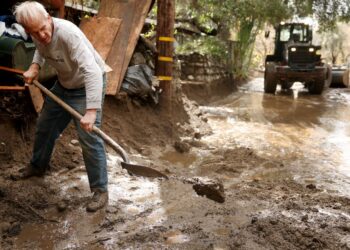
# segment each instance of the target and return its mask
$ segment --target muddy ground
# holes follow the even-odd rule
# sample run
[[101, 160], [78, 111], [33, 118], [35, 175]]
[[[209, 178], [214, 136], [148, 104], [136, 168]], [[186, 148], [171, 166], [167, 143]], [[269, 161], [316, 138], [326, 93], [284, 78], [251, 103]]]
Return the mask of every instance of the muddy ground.
[[[85, 212], [85, 205], [90, 195], [86, 176], [79, 146], [75, 143], [76, 135], [72, 127], [66, 130], [57, 143], [50, 173], [44, 178], [35, 178], [16, 182], [10, 176], [29, 161], [34, 128], [34, 124], [28, 122], [24, 128], [15, 122], [10, 122], [4, 113], [0, 117], [0, 217], [1, 249], [350, 249], [350, 133], [349, 118], [350, 92], [346, 89], [329, 89], [321, 96], [311, 96], [298, 85], [288, 92], [278, 92], [275, 96], [263, 94], [262, 78], [257, 78], [239, 87], [238, 91], [213, 99], [208, 103], [202, 94], [199, 104], [179, 95], [169, 117], [166, 110], [141, 104], [123, 96], [116, 98], [108, 97], [105, 103], [103, 129], [119, 142], [130, 154], [133, 161], [156, 168], [172, 178], [168, 180], [140, 178], [131, 176], [119, 167], [120, 158], [108, 147], [109, 183], [110, 202], [106, 209], [93, 214]], [[196, 193], [191, 182], [195, 177], [207, 178], [215, 183], [223, 183], [225, 202], [218, 202]]]

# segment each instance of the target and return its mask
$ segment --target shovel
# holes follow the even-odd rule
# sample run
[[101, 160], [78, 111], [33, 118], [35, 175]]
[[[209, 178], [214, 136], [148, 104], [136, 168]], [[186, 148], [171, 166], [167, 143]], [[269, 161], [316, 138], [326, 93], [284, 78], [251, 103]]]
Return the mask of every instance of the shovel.
[[[100, 137], [121, 156], [123, 160], [121, 163], [122, 168], [126, 169], [129, 174], [132, 175], [145, 177], [158, 178], [164, 178], [169, 179], [166, 175], [152, 168], [144, 166], [131, 163], [127, 153], [122, 147], [109, 136], [97, 127], [94, 125], [92, 131]], [[75, 110], [58, 97], [36, 80], [33, 80], [33, 84], [68, 112], [76, 119], [81, 120], [82, 115]], [[16, 69], [0, 66], [0, 70], [3, 70], [11, 72], [22, 75], [24, 71]]]

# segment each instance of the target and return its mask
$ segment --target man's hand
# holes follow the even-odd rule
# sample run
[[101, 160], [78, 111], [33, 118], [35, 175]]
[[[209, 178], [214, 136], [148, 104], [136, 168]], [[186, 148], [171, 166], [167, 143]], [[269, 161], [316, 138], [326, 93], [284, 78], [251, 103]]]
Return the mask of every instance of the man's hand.
[[38, 78], [40, 67], [38, 64], [34, 63], [32, 63], [28, 70], [23, 73], [23, 75], [25, 83], [30, 84], [32, 84], [34, 79]]
[[96, 119], [96, 115], [97, 111], [96, 109], [88, 109], [85, 114], [80, 121], [80, 125], [84, 130], [88, 132], [92, 132], [92, 129]]

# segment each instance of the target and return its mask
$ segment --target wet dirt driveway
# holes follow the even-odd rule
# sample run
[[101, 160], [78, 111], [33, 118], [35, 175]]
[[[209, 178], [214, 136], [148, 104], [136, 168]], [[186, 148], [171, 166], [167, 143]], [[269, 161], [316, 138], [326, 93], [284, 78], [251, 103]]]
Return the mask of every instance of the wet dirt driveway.
[[213, 146], [230, 148], [240, 146], [251, 148], [258, 155], [283, 164], [288, 164], [288, 168], [281, 170], [274, 174], [270, 171], [259, 172], [256, 178], [291, 178], [301, 183], [311, 183], [345, 195], [350, 195], [350, 89], [329, 89], [321, 96], [309, 95], [307, 91], [301, 84], [295, 83], [292, 90], [286, 91], [280, 91], [275, 95], [263, 94], [263, 78], [258, 78], [239, 88], [239, 92], [215, 103], [210, 107], [202, 107], [203, 111], [210, 115], [210, 126], [219, 133], [205, 139]]
[[[178, 153], [171, 146], [164, 148], [144, 148], [148, 156], [133, 155], [135, 161], [156, 166], [174, 178], [167, 180], [152, 180], [130, 176], [116, 167], [109, 167], [110, 184], [110, 202], [107, 210], [92, 214], [86, 213], [83, 205], [88, 196], [85, 174], [82, 166], [68, 173], [61, 171], [48, 176], [39, 186], [44, 189], [49, 189], [53, 197], [64, 197], [67, 207], [63, 212], [58, 212], [54, 203], [41, 210], [34, 209], [40, 218], [36, 221], [21, 224], [19, 235], [3, 237], [2, 245], [9, 249], [350, 249], [350, 91], [346, 89], [331, 89], [324, 92], [322, 96], [311, 96], [298, 85], [288, 92], [279, 92], [275, 95], [264, 95], [263, 90], [263, 79], [258, 78], [240, 87], [239, 91], [206, 106], [200, 106], [201, 115], [206, 118], [212, 130], [212, 134], [204, 135], [200, 139], [182, 138], [192, 148], [186, 153]], [[225, 203], [220, 203], [199, 195], [193, 190], [192, 185], [180, 179], [198, 176], [222, 182], [225, 190]], [[109, 154], [109, 166], [121, 159]]]

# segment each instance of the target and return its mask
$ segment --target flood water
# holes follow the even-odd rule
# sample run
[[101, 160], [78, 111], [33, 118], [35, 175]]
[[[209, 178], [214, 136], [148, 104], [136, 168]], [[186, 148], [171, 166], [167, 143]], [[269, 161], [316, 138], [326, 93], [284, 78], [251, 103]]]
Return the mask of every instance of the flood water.
[[292, 178], [303, 183], [317, 183], [319, 186], [345, 194], [349, 193], [350, 187], [350, 89], [326, 89], [322, 95], [309, 95], [308, 91], [299, 83], [295, 83], [291, 90], [285, 91], [278, 90], [275, 95], [263, 94], [263, 78], [257, 78], [240, 87], [239, 91], [227, 97], [208, 106], [203, 106], [202, 111], [209, 115], [209, 122], [215, 133], [204, 139], [213, 146], [231, 148], [238, 145], [251, 148], [260, 155], [287, 166], [283, 171], [273, 172], [267, 170], [263, 173], [259, 172], [260, 178]]
[[[48, 178], [48, 182], [58, 179], [63, 187], [62, 196], [70, 197], [67, 211], [59, 213], [52, 208], [42, 215], [46, 218], [56, 220], [57, 223], [26, 224], [12, 245], [16, 249], [161, 249], [169, 247], [173, 249], [181, 249], [181, 244], [188, 247], [183, 249], [203, 249], [210, 244], [212, 249], [225, 249], [234, 232], [251, 224], [252, 215], [266, 217], [278, 214], [285, 216], [289, 224], [289, 217], [300, 218], [299, 211], [292, 216], [293, 212], [274, 207], [275, 199], [265, 201], [265, 197], [283, 196], [282, 191], [277, 190], [274, 196], [262, 187], [259, 193], [268, 192], [261, 201], [255, 197], [256, 189], [248, 191], [246, 196], [239, 194], [246, 190], [248, 180], [279, 180], [290, 179], [305, 186], [310, 183], [315, 184], [319, 190], [346, 196], [350, 193], [350, 89], [328, 89], [320, 96], [309, 95], [301, 84], [295, 84], [292, 89], [286, 92], [278, 91], [275, 95], [263, 94], [263, 78], [257, 78], [239, 87], [239, 91], [200, 108], [207, 118], [213, 133], [202, 137], [202, 142], [206, 144], [206, 148], [192, 148], [188, 154], [180, 154], [171, 147], [153, 149], [153, 158], [158, 160], [157, 164], [167, 165], [170, 172], [174, 173], [173, 167], [178, 169], [176, 173], [184, 176], [189, 173], [196, 173], [203, 166], [203, 162], [207, 161], [208, 170], [199, 172], [210, 177], [215, 171], [221, 174], [228, 197], [225, 203], [219, 204], [197, 195], [190, 185], [175, 180], [163, 181], [132, 177], [115, 167], [121, 159], [113, 155], [108, 156], [109, 174], [109, 204], [107, 210], [87, 215], [82, 204], [74, 208], [76, 196], [86, 200], [88, 182], [82, 165], [70, 178], [64, 173], [58, 173]], [[244, 162], [240, 163], [243, 167], [237, 170], [238, 166], [221, 158], [217, 161], [215, 150], [233, 150], [239, 148], [250, 149], [263, 160], [258, 161], [258, 165], [245, 168]], [[329, 210], [319, 209], [319, 216], [323, 216]]]

